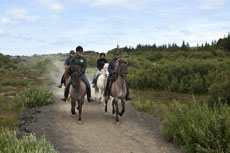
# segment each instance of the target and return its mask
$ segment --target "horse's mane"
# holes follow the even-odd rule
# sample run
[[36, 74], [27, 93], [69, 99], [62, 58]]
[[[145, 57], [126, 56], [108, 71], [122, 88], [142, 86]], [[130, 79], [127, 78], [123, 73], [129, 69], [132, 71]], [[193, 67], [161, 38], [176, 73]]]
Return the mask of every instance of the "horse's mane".
[[79, 66], [72, 66], [69, 68], [69, 72], [71, 76], [71, 81], [72, 85], [74, 88], [78, 88], [80, 84], [80, 79], [81, 81], [80, 77], [81, 71], [81, 67]]

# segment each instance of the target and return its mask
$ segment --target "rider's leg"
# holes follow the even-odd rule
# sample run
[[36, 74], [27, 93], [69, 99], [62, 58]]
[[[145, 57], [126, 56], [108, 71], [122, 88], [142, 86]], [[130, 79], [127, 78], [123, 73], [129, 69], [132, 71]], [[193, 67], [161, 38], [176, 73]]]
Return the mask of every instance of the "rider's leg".
[[111, 76], [108, 77], [110, 78], [108, 78], [105, 90], [104, 94], [105, 100], [108, 100], [109, 99], [110, 91], [112, 83]]
[[95, 75], [93, 80], [92, 83], [93, 86], [91, 87], [94, 87], [96, 82], [96, 79], [100, 71], [101, 70], [98, 70]]
[[93, 101], [91, 99], [91, 91], [90, 84], [85, 74], [83, 74], [80, 76], [81, 78], [86, 84], [87, 96], [88, 102], [89, 102]]
[[126, 100], [132, 100], [131, 96], [130, 98], [129, 86], [127, 80], [125, 80], [127, 91]]
[[62, 76], [60, 85], [57, 87], [62, 88], [62, 86], [64, 82], [64, 73]]
[[66, 101], [67, 97], [68, 98], [70, 86], [71, 84], [71, 78], [70, 78], [67, 83], [65, 89], [64, 94], [64, 98], [63, 98], [60, 100]]

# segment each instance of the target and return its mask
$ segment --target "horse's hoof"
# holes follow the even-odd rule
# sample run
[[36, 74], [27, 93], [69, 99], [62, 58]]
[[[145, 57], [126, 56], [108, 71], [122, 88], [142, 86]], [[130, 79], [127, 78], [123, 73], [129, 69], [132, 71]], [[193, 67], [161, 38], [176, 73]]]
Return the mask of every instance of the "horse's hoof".
[[81, 125], [82, 123], [82, 121], [77, 121], [79, 122], [77, 123]]
[[118, 122], [116, 122], [117, 125], [121, 125], [120, 124], [119, 120]]
[[71, 114], [72, 117], [75, 117], [77, 115], [75, 114]]

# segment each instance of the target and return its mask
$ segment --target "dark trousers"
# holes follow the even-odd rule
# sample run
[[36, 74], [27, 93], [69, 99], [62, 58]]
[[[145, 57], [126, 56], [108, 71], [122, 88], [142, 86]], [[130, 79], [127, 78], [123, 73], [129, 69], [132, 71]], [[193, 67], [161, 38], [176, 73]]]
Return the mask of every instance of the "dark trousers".
[[64, 74], [63, 74], [61, 79], [61, 83], [62, 85], [65, 81], [64, 78]]

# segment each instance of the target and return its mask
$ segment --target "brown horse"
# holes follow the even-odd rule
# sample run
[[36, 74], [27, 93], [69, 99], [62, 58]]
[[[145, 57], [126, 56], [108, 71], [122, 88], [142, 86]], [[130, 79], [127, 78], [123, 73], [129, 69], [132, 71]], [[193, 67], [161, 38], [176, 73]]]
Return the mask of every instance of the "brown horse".
[[66, 86], [70, 77], [70, 75], [68, 73], [69, 66], [65, 66], [64, 69], [65, 69], [64, 76], [64, 86]]
[[81, 68], [78, 66], [72, 66], [74, 67], [70, 67], [71, 80], [72, 84], [70, 88], [71, 107], [72, 116], [76, 116], [76, 112], [75, 109], [76, 105], [76, 101], [78, 102], [78, 106], [77, 108], [79, 113], [78, 122], [80, 124], [81, 124], [81, 120], [82, 106], [84, 102], [84, 98], [86, 94], [86, 84], [81, 80], [80, 76]]
[[[122, 116], [125, 111], [125, 104], [127, 92], [126, 83], [126, 79], [125, 79], [128, 72], [127, 69], [127, 62], [123, 60], [118, 60], [118, 65], [115, 69], [115, 72], [112, 74], [115, 75], [116, 80], [114, 81], [113, 82], [110, 91], [110, 95], [114, 98], [112, 103], [113, 109], [113, 113], [114, 115], [115, 111], [116, 110], [116, 123], [119, 124], [119, 122], [118, 115]], [[120, 113], [119, 111], [118, 102], [120, 98], [121, 102], [122, 102], [122, 109]], [[107, 112], [107, 101], [105, 101], [105, 112]], [[114, 108], [114, 104], [116, 107], [116, 109], [115, 109]]]

